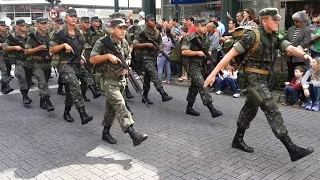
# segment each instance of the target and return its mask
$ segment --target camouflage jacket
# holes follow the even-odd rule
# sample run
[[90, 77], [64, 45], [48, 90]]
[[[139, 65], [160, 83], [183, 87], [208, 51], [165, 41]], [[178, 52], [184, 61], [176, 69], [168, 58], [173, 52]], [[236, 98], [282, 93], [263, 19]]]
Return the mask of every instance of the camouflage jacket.
[[[113, 64], [109, 61], [105, 61], [101, 63], [96, 65], [96, 72], [100, 73], [105, 74], [105, 78], [118, 81], [122, 80], [125, 77], [118, 77], [115, 73], [115, 71], [121, 68], [122, 68], [120, 63], [116, 64]], [[131, 60], [131, 55], [129, 46], [128, 42], [124, 39], [117, 43], [113, 40], [112, 36], [110, 36], [112, 41], [112, 42], [118, 51], [121, 52], [122, 56], [126, 59], [124, 60]], [[92, 57], [98, 55], [102, 55], [107, 54], [103, 44], [101, 40], [105, 37], [102, 37], [96, 42], [91, 52], [90, 56]]]
[[[249, 67], [267, 70], [273, 69], [273, 67], [271, 67], [273, 64], [276, 58], [276, 49], [278, 49], [283, 52], [285, 51], [285, 50], [291, 43], [277, 35], [276, 33], [272, 33], [272, 34], [266, 32], [263, 27], [259, 26], [258, 28], [260, 33], [260, 40], [261, 38], [260, 44], [253, 54], [249, 58], [245, 63], [245, 67]], [[237, 63], [241, 62], [241, 59], [245, 58], [249, 50], [253, 47], [255, 40], [256, 36], [254, 32], [252, 31], [247, 31], [238, 42], [234, 44], [234, 47], [239, 53], [241, 55], [236, 57], [236, 61]]]
[[[160, 47], [163, 45], [162, 38], [160, 33], [157, 29], [151, 30], [153, 31], [147, 30], [149, 29], [144, 26], [137, 26], [137, 30], [134, 36], [133, 42], [132, 42], [133, 44], [142, 43], [149, 43], [146, 38], [141, 37], [141, 34], [144, 33], [148, 36]], [[158, 55], [159, 54], [158, 50], [157, 50], [153, 48], [143, 48], [141, 49], [136, 49], [134, 50], [136, 55], [142, 59], [155, 59]]]
[[[37, 31], [31, 33], [35, 33], [35, 37], [44, 45], [46, 45], [49, 49], [50, 41], [50, 36], [48, 32], [46, 32], [45, 36], [39, 35], [41, 34]], [[37, 47], [41, 45], [33, 39], [29, 37], [26, 43], [25, 49], [32, 49]], [[32, 53], [32, 57], [42, 57], [44, 60], [49, 54], [48, 49], [46, 49], [48, 50], [39, 51], [33, 54]]]
[[[0, 34], [0, 44], [4, 45], [2, 44], [5, 42], [6, 38], [6, 34], [4, 33], [2, 34]], [[3, 48], [1, 45], [0, 50], [0, 56], [3, 56]]]
[[[8, 55], [11, 59], [12, 58], [20, 60], [25, 60], [27, 56], [25, 54], [23, 51], [10, 51], [9, 53], [8, 51]], [[12, 35], [16, 40], [21, 42], [21, 43], [25, 45], [26, 42], [28, 38], [28, 37], [27, 33], [24, 37], [20, 36], [21, 35], [17, 32], [13, 32], [15, 33], [12, 33]], [[18, 45], [14, 43], [7, 39], [3, 45], [3, 47], [13, 46], [17, 46]], [[21, 47], [24, 48], [26, 47]]]

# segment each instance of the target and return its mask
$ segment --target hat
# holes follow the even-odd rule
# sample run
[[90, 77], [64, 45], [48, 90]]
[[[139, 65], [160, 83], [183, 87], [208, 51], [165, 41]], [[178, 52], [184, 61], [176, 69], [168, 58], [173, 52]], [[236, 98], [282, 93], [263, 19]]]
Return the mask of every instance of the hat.
[[19, 26], [26, 26], [26, 23], [24, 19], [19, 19], [17, 20], [16, 21], [16, 25]]
[[64, 22], [62, 18], [58, 18], [54, 20], [54, 22], [61, 25], [65, 23]]
[[121, 18], [125, 19], [123, 18], [127, 18], [126, 17], [124, 13], [117, 12], [115, 12], [111, 14], [110, 17], [112, 19]]
[[5, 21], [0, 21], [0, 26], [6, 26]]
[[196, 19], [194, 22], [194, 24], [198, 24], [205, 25], [209, 23], [207, 19], [200, 18], [202, 19]]
[[80, 22], [89, 23], [90, 22], [90, 18], [88, 17], [81, 17], [80, 20]]
[[112, 27], [114, 27], [119, 26], [117, 27], [127, 26], [124, 20], [125, 19], [118, 18], [116, 19], [112, 19], [110, 23], [111, 28]]
[[91, 18], [91, 22], [99, 21], [100, 20], [98, 16], [95, 16]]
[[67, 9], [66, 11], [66, 15], [71, 16], [77, 16], [77, 13], [75, 9]]
[[282, 19], [282, 17], [280, 16], [277, 8], [266, 8], [262, 9], [259, 13], [260, 18], [262, 16], [272, 16], [273, 19], [278, 20]]
[[141, 11], [140, 10], [139, 14], [144, 20], [145, 18], [145, 12]]
[[147, 14], [149, 15], [145, 16], [145, 21], [151, 20], [155, 20], [155, 17], [151, 14]]
[[48, 19], [43, 17], [39, 17], [36, 19], [36, 23], [42, 23], [46, 22], [47, 24], [48, 20]]

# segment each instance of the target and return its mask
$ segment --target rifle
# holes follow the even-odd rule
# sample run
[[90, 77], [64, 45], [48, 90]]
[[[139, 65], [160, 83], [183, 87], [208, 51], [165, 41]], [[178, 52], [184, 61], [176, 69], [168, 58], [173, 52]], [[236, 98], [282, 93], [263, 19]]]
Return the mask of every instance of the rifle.
[[[139, 93], [144, 100], [144, 102], [147, 102], [145, 98], [142, 94], [142, 89], [140, 85], [136, 80], [133, 74], [125, 60], [121, 53], [114, 47], [114, 45], [111, 40], [110, 36], [106, 36], [105, 38], [101, 39], [101, 41], [104, 45], [104, 46], [107, 50], [106, 54], [111, 53], [109, 54], [113, 54], [121, 60], [122, 64], [122, 68], [119, 70], [116, 71], [121, 71], [124, 69], [128, 71], [128, 78], [136, 92]], [[119, 77], [121, 74], [117, 72], [116, 73]], [[148, 104], [146, 103], [145, 103], [148, 108], [149, 108]]]
[[[26, 58], [26, 56], [24, 52], [25, 47], [25, 43], [21, 42], [23, 41], [18, 40], [15, 38], [10, 34], [7, 38], [8, 41], [9, 39], [10, 43], [11, 41], [10, 46], [20, 46], [22, 48], [19, 52], [18, 50], [19, 54], [16, 55], [22, 58]], [[23, 56], [22, 54], [23, 52]]]
[[160, 48], [156, 42], [155, 44], [155, 41], [144, 32], [143, 31], [140, 35], [143, 39], [148, 40], [146, 41], [154, 45], [157, 51], [158, 50], [169, 62], [173, 62], [172, 61], [166, 53], [161, 49]]
[[35, 34], [34, 33], [30, 33], [29, 36], [30, 38], [40, 45], [45, 45], [46, 46], [46, 50], [42, 50], [47, 52], [46, 53], [46, 54], [44, 58], [49, 60], [50, 58], [51, 60], [51, 56], [49, 52], [49, 45], [43, 43], [39, 40], [37, 39]]

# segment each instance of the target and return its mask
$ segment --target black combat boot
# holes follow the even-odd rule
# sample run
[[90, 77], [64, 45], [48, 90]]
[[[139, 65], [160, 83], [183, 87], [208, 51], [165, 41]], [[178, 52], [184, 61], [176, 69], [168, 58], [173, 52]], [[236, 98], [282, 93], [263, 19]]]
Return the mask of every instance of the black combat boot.
[[2, 83], [1, 87], [1, 91], [3, 94], [7, 94], [13, 91], [14, 89], [10, 87], [9, 82], [6, 82]]
[[239, 149], [245, 152], [251, 153], [255, 151], [254, 150], [253, 148], [246, 145], [243, 139], [244, 135], [246, 129], [242, 128], [238, 128], [236, 133], [232, 142], [232, 147], [235, 148]]
[[145, 134], [141, 134], [136, 131], [133, 129], [133, 125], [129, 126], [129, 127], [127, 131], [128, 132], [130, 136], [133, 141], [133, 145], [136, 146], [140, 145], [142, 142], [146, 140], [148, 136]]
[[127, 84], [125, 87], [125, 94], [127, 99], [131, 99], [135, 97], [131, 94], [131, 93]]
[[86, 90], [85, 90], [83, 91], [82, 92], [82, 96], [84, 100], [84, 101], [89, 102], [90, 100], [86, 95]]
[[131, 114], [132, 116], [133, 114], [130, 108], [127, 103], [126, 101], [125, 104], [126, 108]]
[[296, 161], [304, 157], [309, 155], [314, 152], [314, 149], [310, 147], [307, 149], [303, 148], [298, 146], [293, 143], [288, 135], [284, 135], [286, 136], [280, 138], [280, 140], [284, 145], [287, 149], [287, 152], [288, 150], [292, 162]]
[[54, 108], [51, 101], [50, 102], [50, 98], [51, 97], [48, 96], [44, 97], [44, 98], [47, 109], [47, 111], [50, 111], [48, 112], [53, 111], [54, 111]]
[[106, 141], [110, 144], [116, 144], [117, 142], [117, 140], [112, 137], [110, 133], [110, 128], [112, 127], [109, 127], [105, 126], [103, 131], [102, 134], [102, 140]]
[[200, 116], [200, 113], [194, 110], [193, 107], [193, 103], [188, 102], [188, 104], [186, 110], [186, 114], [187, 114], [194, 116]]
[[66, 104], [64, 114], [63, 113], [63, 118], [68, 122], [74, 122], [74, 120], [71, 116], [70, 114], [71, 106], [67, 106]]
[[87, 87], [92, 91], [92, 92], [94, 100], [95, 99], [101, 96], [101, 93], [97, 91], [97, 90], [96, 86], [91, 85]]
[[165, 89], [161, 88], [158, 90], [162, 97], [162, 102], [164, 102], [172, 100], [172, 97], [167, 94], [164, 90]]
[[42, 97], [40, 97], [40, 108], [45, 109], [47, 109], [47, 106], [44, 98]]
[[93, 118], [93, 117], [88, 115], [85, 111], [84, 105], [83, 107], [78, 108], [78, 109], [80, 116], [81, 120], [81, 124], [84, 125], [91, 121]]
[[21, 91], [23, 98], [23, 104], [28, 105], [26, 104], [31, 104], [32, 100], [28, 97], [28, 91], [30, 90], [21, 90]]
[[64, 85], [60, 84], [59, 83], [58, 88], [57, 94], [61, 95], [65, 95], [65, 92], [63, 90], [63, 86]]
[[217, 110], [218, 109], [215, 109], [211, 103], [207, 105], [208, 108], [211, 113], [212, 117], [213, 118], [218, 117], [222, 115], [222, 112]]
[[149, 99], [148, 98], [148, 91], [144, 91], [143, 94], [144, 99], [143, 97], [142, 99], [142, 103], [146, 103], [151, 105], [154, 103]]

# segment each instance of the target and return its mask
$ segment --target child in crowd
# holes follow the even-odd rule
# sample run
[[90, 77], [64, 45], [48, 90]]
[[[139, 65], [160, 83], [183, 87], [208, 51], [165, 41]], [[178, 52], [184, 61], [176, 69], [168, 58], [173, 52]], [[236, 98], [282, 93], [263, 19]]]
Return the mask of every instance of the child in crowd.
[[238, 71], [236, 71], [236, 69], [235, 65], [230, 63], [222, 70], [223, 74], [224, 75], [220, 75], [220, 73], [217, 78], [216, 76], [216, 88], [219, 89], [216, 93], [217, 95], [223, 94], [224, 90], [229, 86], [233, 92], [233, 97], [236, 98], [240, 97], [240, 90], [238, 85], [237, 76]]
[[[313, 63], [311, 63], [311, 69], [308, 70], [303, 77], [301, 82], [304, 92], [305, 97], [306, 95], [306, 102], [305, 109], [308, 110], [319, 111], [320, 91], [320, 57], [314, 59], [317, 60]], [[307, 82], [307, 81], [310, 77], [310, 82]]]
[[294, 72], [294, 77], [291, 82], [285, 82], [285, 86], [286, 85], [284, 89], [285, 99], [286, 102], [282, 104], [285, 105], [291, 104], [295, 107], [299, 107], [301, 104], [301, 100], [300, 102], [299, 98], [303, 91], [302, 90], [302, 86], [301, 82], [302, 78], [306, 71], [306, 67], [304, 66], [296, 66]]

